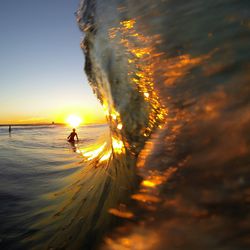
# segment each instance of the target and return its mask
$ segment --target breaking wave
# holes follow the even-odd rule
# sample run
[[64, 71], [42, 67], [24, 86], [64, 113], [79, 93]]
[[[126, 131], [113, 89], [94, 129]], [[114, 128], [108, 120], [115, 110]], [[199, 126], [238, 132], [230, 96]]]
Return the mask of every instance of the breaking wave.
[[[54, 217], [42, 223], [51, 236], [47, 246], [53, 249], [91, 249], [97, 246], [101, 249], [216, 249], [247, 249], [249, 245], [249, 198], [250, 192], [249, 173], [250, 125], [249, 50], [250, 36], [249, 3], [245, 1], [224, 0], [216, 1], [158, 1], [144, 0], [135, 2], [131, 0], [83, 0], [77, 13], [77, 20], [85, 37], [81, 45], [86, 57], [85, 68], [90, 83], [106, 114], [110, 132], [97, 144], [84, 149], [76, 148], [77, 152], [82, 155], [85, 168], [72, 177], [72, 184], [68, 188], [53, 195], [59, 199]], [[39, 241], [44, 245], [44, 235]]]

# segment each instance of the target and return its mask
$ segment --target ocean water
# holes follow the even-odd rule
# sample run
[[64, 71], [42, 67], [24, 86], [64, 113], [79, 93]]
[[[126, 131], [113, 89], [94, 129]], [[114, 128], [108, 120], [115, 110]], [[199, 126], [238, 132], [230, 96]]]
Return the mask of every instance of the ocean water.
[[[136, 4], [131, 0], [82, 0], [77, 16], [80, 29], [85, 33], [81, 46], [85, 54], [85, 70], [94, 92], [102, 105], [108, 121], [108, 126], [83, 128], [79, 133], [81, 140], [79, 145], [71, 146], [64, 141], [69, 132], [67, 128], [26, 128], [14, 130], [10, 138], [7, 131], [1, 130], [1, 236], [1, 249], [76, 249], [133, 250], [197, 249], [244, 250], [250, 249], [250, 173], [249, 169], [250, 149], [250, 97], [249, 79], [250, 9], [249, 1], [224, 0], [210, 1], [139, 0]], [[105, 133], [99, 140], [99, 130]]]
[[[200, 249], [241, 250], [250, 249], [250, 173], [249, 169], [250, 149], [250, 90], [249, 86], [250, 54], [250, 0], [193, 0], [187, 1], [165, 0], [113, 0], [81, 0], [81, 5], [77, 14], [77, 19], [84, 36], [82, 47], [85, 54], [85, 70], [91, 85], [106, 112], [112, 137], [121, 140], [125, 147], [124, 151], [127, 158], [139, 157], [137, 163], [137, 171], [143, 179], [140, 183], [139, 188], [131, 197], [133, 201], [129, 211], [124, 216], [129, 217], [124, 226], [118, 228], [106, 238], [102, 250], [118, 250], [131, 249], [142, 250], [189, 249], [193, 250]], [[124, 212], [120, 207], [119, 212]]]
[[[35, 225], [42, 220], [48, 218], [58, 210], [54, 207], [50, 207], [56, 203], [55, 197], [49, 198], [49, 194], [53, 194], [73, 183], [72, 176], [82, 170], [85, 166], [82, 155], [76, 152], [76, 149], [85, 148], [91, 145], [95, 145], [107, 132], [107, 125], [98, 125], [94, 126], [83, 126], [77, 129], [80, 142], [74, 147], [65, 140], [71, 130], [68, 126], [23, 126], [13, 127], [11, 135], [8, 132], [8, 127], [0, 127], [0, 227], [0, 249], [25, 249], [36, 246], [36, 243], [30, 243], [27, 239], [40, 231], [41, 226]], [[44, 243], [43, 247], [47, 244]]]

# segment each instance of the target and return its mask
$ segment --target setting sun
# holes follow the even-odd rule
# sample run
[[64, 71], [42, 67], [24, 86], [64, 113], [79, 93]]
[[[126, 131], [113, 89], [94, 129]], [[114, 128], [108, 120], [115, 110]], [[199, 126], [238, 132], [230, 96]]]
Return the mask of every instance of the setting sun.
[[82, 118], [76, 115], [69, 115], [66, 121], [67, 121], [67, 122], [71, 127], [75, 127], [74, 128], [79, 126], [82, 122]]

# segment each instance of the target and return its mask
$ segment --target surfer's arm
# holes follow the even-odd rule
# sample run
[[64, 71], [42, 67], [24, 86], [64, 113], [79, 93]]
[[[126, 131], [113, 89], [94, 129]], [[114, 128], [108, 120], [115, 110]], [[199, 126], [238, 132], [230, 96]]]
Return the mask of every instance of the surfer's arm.
[[79, 140], [77, 133], [76, 136], [77, 140]]

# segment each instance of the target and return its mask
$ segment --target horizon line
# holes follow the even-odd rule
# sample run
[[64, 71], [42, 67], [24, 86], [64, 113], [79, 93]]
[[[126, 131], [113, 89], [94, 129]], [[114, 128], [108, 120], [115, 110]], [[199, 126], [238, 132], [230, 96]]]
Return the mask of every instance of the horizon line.
[[[14, 124], [8, 123], [4, 124], [0, 124], [0, 127], [9, 126], [47, 126], [60, 125], [58, 126], [65, 125], [69, 125], [66, 123], [60, 123], [54, 122], [56, 123], [12, 123]], [[107, 123], [86, 123], [79, 126], [90, 125], [102, 125]]]

